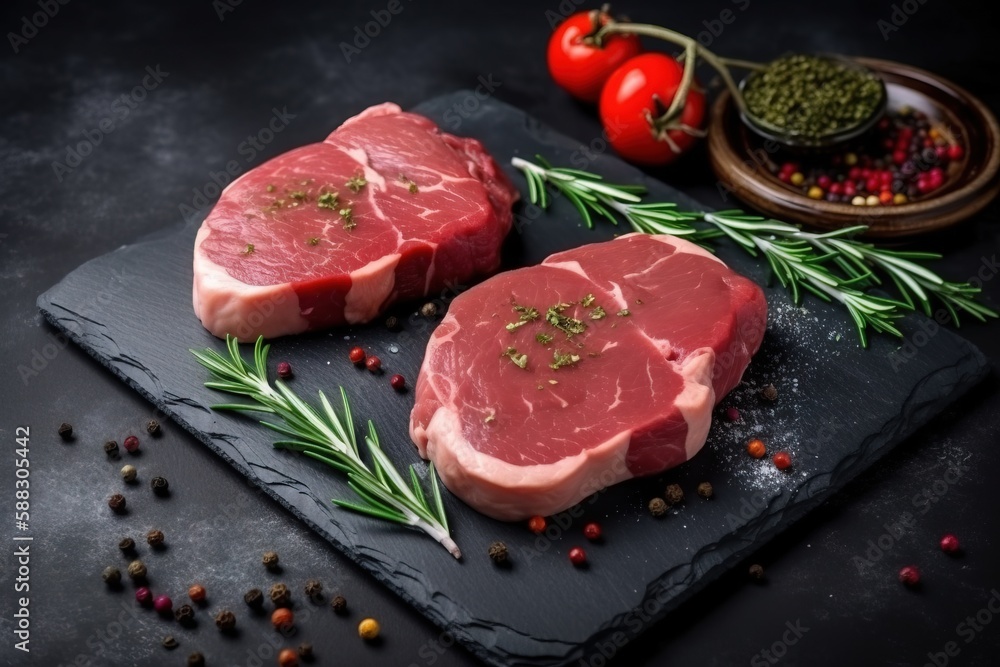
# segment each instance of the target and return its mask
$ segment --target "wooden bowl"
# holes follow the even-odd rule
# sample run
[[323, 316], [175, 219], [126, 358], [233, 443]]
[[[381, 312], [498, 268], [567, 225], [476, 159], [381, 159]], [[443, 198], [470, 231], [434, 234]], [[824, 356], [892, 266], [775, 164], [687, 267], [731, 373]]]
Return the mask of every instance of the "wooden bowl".
[[954, 225], [984, 208], [1000, 190], [1000, 128], [995, 117], [983, 103], [960, 87], [926, 71], [903, 64], [876, 59], [856, 58], [858, 62], [867, 66], [883, 77], [888, 89], [890, 110], [906, 106], [922, 111], [950, 128], [966, 151], [964, 156], [943, 186], [932, 194], [903, 205], [865, 207], [812, 199], [777, 178], [768, 167], [783, 158], [784, 150], [774, 142], [768, 143], [744, 125], [728, 91], [722, 92], [714, 104], [708, 132], [708, 149], [712, 167], [723, 186], [753, 207], [774, 218], [829, 230], [861, 224], [870, 226], [866, 236], [883, 238], [911, 236]]

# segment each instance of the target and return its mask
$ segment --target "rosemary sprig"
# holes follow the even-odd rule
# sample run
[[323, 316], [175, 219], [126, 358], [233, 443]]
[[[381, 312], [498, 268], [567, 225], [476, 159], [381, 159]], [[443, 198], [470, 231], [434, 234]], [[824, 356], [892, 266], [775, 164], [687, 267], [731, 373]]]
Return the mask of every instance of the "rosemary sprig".
[[[593, 227], [593, 216], [602, 217], [617, 225], [616, 213], [638, 232], [681, 236], [700, 244], [721, 236], [727, 236], [751, 256], [764, 258], [779, 281], [790, 293], [794, 302], [799, 304], [805, 290], [822, 299], [839, 303], [847, 310], [855, 323], [862, 346], [867, 347], [869, 330], [903, 337], [893, 321], [919, 306], [926, 315], [931, 315], [931, 296], [941, 301], [958, 327], [958, 311], [964, 311], [981, 321], [999, 314], [974, 300], [980, 289], [969, 284], [949, 282], [917, 262], [941, 257], [934, 253], [888, 250], [850, 237], [868, 229], [861, 225], [821, 234], [806, 232], [794, 225], [734, 210], [707, 212], [681, 211], [671, 202], [640, 203], [646, 190], [643, 186], [608, 184], [597, 174], [574, 169], [554, 168], [539, 155], [538, 164], [515, 157], [511, 163], [524, 173], [528, 183], [531, 202], [545, 208], [550, 204], [545, 185], [550, 184], [573, 203], [589, 227]], [[900, 296], [899, 300], [875, 296], [865, 291], [882, 283], [879, 273], [890, 279]], [[696, 222], [708, 223], [709, 227], [695, 226]]]
[[340, 388], [342, 411], [338, 414], [322, 391], [318, 392], [321, 409], [316, 409], [301, 399], [279, 379], [272, 386], [268, 379], [266, 362], [269, 349], [261, 337], [256, 341], [252, 365], [242, 358], [237, 340], [227, 335], [226, 342], [228, 359], [210, 348], [202, 351], [190, 350], [196, 359], [211, 372], [213, 379], [205, 383], [206, 387], [249, 398], [251, 403], [216, 404], [212, 409], [268, 413], [280, 418], [280, 423], [261, 421], [263, 425], [286, 437], [274, 443], [275, 447], [301, 452], [346, 474], [349, 485], [363, 502], [357, 503], [334, 499], [333, 503], [346, 509], [420, 529], [440, 543], [457, 559], [462, 554], [451, 536], [433, 463], [429, 467], [431, 498], [426, 497], [414, 468], [410, 465], [408, 480], [403, 477], [382, 449], [374, 423], [369, 419], [365, 443], [372, 462], [371, 467], [362, 459], [355, 432], [350, 404], [344, 388]]

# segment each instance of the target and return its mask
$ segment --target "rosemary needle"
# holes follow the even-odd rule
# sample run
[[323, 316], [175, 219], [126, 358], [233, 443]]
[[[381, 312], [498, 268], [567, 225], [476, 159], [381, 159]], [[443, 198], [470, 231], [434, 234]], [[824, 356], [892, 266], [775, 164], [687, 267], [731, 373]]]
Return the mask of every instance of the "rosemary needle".
[[[600, 175], [580, 170], [554, 167], [539, 155], [536, 163], [515, 157], [511, 163], [526, 175], [531, 202], [545, 208], [549, 205], [546, 183], [565, 196], [574, 205], [589, 228], [593, 226], [593, 217], [601, 217], [617, 225], [619, 215], [638, 233], [679, 235], [702, 245], [724, 235], [753, 257], [762, 257], [797, 305], [806, 291], [844, 307], [854, 321], [862, 347], [867, 347], [869, 330], [903, 337], [893, 321], [918, 307], [931, 316], [931, 297], [940, 300], [958, 327], [960, 310], [983, 322], [999, 314], [974, 299], [981, 289], [966, 283], [948, 282], [918, 262], [941, 257], [934, 253], [889, 250], [852, 238], [868, 228], [861, 225], [824, 233], [805, 232], [795, 225], [734, 210], [707, 212], [682, 211], [672, 202], [642, 203], [643, 186], [606, 183]], [[866, 290], [884, 284], [880, 276], [889, 278], [901, 298], [891, 299], [869, 294]], [[710, 226], [695, 226], [696, 221]]]
[[274, 447], [299, 451], [346, 474], [349, 485], [363, 502], [357, 503], [334, 499], [333, 503], [344, 508], [378, 518], [418, 528], [436, 540], [456, 558], [461, 558], [461, 552], [451, 536], [433, 463], [429, 464], [430, 499], [425, 495], [414, 467], [410, 465], [408, 479], [404, 479], [381, 447], [374, 423], [369, 419], [365, 443], [372, 462], [370, 468], [360, 454], [350, 405], [345, 389], [340, 388], [342, 410], [338, 414], [322, 391], [318, 392], [321, 409], [316, 409], [301, 399], [281, 381], [268, 382], [266, 362], [270, 345], [263, 345], [263, 337], [258, 338], [254, 347], [253, 365], [242, 359], [237, 340], [227, 335], [226, 342], [228, 358], [211, 349], [191, 351], [198, 361], [211, 372], [213, 379], [204, 384], [210, 388], [247, 397], [253, 402], [215, 405], [213, 409], [268, 413], [280, 418], [280, 423], [261, 421], [263, 425], [285, 435], [286, 439], [275, 442]]

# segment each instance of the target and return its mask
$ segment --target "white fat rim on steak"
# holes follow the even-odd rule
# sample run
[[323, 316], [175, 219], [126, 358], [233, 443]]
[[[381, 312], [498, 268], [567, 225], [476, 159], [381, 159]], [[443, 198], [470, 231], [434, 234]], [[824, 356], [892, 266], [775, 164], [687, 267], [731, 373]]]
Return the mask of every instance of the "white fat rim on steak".
[[203, 223], [196, 236], [194, 258], [193, 302], [195, 313], [209, 332], [218, 337], [222, 338], [229, 334], [236, 336], [241, 342], [253, 341], [258, 334], [268, 338], [306, 331], [309, 322], [301, 315], [298, 297], [289, 283], [259, 287], [248, 285], [230, 276], [224, 268], [211, 261], [200, 247], [210, 234], [210, 229]]

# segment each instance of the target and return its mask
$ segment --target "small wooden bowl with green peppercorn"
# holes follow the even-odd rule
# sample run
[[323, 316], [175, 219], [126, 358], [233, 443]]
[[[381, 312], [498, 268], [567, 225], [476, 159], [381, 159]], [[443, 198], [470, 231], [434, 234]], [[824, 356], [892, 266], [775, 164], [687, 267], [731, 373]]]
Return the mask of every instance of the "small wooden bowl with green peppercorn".
[[[715, 102], [708, 132], [709, 159], [722, 187], [767, 216], [829, 230], [866, 224], [868, 238], [886, 238], [914, 236], [954, 225], [983, 209], [1000, 192], [1000, 127], [991, 111], [966, 90], [929, 72], [900, 63], [858, 57], [854, 60], [878, 75], [887, 88], [886, 113], [866, 134], [809, 151], [798, 145], [793, 150], [749, 125], [729, 92], [722, 92]], [[947, 137], [946, 145], [936, 148], [954, 151], [949, 159], [933, 166], [917, 153], [896, 156], [898, 147], [880, 146], [882, 127], [889, 123], [895, 129], [899, 114], [911, 111], [928, 121], [914, 133], [928, 133], [927, 127]], [[899, 192], [894, 177], [911, 162], [924, 172], [936, 167], [937, 174], [930, 190], [914, 192], [916, 177]], [[857, 192], [845, 188], [849, 163], [870, 157], [873, 175], [864, 177], [865, 185]], [[888, 171], [892, 200], [872, 201], [867, 181], [879, 176]], [[816, 183], [817, 173], [841, 184], [832, 192]], [[796, 173], [782, 172], [789, 164], [798, 166]], [[893, 161], [901, 158], [903, 167]]]

